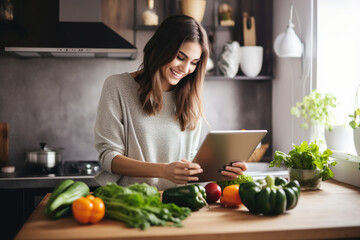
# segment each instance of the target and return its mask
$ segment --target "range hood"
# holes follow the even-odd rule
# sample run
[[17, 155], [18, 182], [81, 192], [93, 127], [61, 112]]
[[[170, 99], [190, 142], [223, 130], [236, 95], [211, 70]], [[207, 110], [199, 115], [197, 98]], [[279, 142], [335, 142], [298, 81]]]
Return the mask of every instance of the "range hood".
[[60, 22], [50, 29], [40, 29], [36, 33], [32, 33], [27, 37], [16, 42], [7, 44], [4, 48], [5, 52], [10, 52], [22, 57], [101, 57], [135, 59], [137, 52], [137, 48], [123, 38], [103, 23], [101, 22]]
[[[110, 58], [135, 59], [137, 54], [137, 48], [101, 21], [101, 0], [92, 0], [88, 1], [80, 0], [71, 1], [67, 0], [53, 1], [47, 1], [37, 0], [37, 6], [44, 6], [41, 12], [36, 8], [30, 9], [27, 1], [22, 2], [23, 6], [22, 8], [27, 10], [28, 19], [24, 21], [25, 34], [19, 39], [7, 42], [4, 46], [4, 51], [23, 57], [91, 57]], [[84, 12], [87, 19], [77, 19], [80, 17], [84, 18]], [[33, 21], [34, 23], [29, 24], [25, 21]], [[77, 7], [83, 11], [78, 11]]]

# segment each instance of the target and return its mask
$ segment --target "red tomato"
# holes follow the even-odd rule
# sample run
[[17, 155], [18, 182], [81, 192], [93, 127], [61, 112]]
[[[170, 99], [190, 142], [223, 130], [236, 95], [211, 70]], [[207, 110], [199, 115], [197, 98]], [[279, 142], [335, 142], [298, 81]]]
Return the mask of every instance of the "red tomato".
[[221, 187], [218, 184], [214, 183], [209, 183], [205, 186], [206, 194], [206, 199], [208, 203], [215, 203], [220, 197], [222, 193]]

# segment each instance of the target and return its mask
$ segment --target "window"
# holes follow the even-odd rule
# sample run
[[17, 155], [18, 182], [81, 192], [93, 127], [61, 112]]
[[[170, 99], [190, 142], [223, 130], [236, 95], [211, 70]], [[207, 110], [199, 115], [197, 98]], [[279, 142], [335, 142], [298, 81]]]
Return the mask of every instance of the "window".
[[357, 87], [360, 83], [360, 1], [356, 0], [318, 0], [318, 5], [317, 50], [317, 87], [320, 91], [332, 93], [337, 97], [339, 104], [335, 110], [336, 120], [340, 124], [349, 122], [348, 115], [353, 113], [354, 109], [355, 97]]
[[[334, 94], [338, 100], [338, 104], [334, 112], [336, 118], [337, 124], [343, 124], [350, 128], [348, 125], [350, 119], [348, 115], [353, 113], [355, 108], [355, 97], [357, 87], [360, 83], [360, 1], [356, 0], [317, 0], [317, 69], [316, 84], [319, 91]], [[350, 150], [350, 153], [355, 153], [354, 150]], [[352, 133], [352, 129], [348, 130]]]

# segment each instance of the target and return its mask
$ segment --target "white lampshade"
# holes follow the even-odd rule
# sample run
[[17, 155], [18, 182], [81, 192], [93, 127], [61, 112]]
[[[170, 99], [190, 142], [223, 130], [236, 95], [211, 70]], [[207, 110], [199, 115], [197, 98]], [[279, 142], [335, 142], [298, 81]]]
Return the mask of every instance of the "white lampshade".
[[286, 32], [282, 33], [275, 39], [274, 46], [274, 50], [276, 54], [280, 57], [284, 57], [293, 58], [301, 57], [303, 52], [303, 46], [299, 38], [296, 34], [294, 30], [294, 25], [292, 22], [292, 14], [293, 6], [291, 6], [290, 13], [289, 26], [288, 24]]

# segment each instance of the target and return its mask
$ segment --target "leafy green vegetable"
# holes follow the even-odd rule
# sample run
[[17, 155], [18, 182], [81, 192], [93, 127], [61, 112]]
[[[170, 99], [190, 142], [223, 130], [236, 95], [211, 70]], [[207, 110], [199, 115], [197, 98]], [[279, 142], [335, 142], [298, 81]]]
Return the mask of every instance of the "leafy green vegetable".
[[350, 126], [354, 129], [358, 127], [360, 127], [360, 108], [359, 108], [354, 111], [354, 115], [350, 115], [348, 116], [352, 119], [351, 120], [349, 123]]
[[309, 95], [304, 97], [302, 102], [297, 102], [295, 106], [291, 108], [291, 114], [300, 117], [300, 116], [304, 118], [306, 122], [301, 124], [301, 127], [308, 128], [308, 124], [316, 123], [321, 125], [324, 124], [329, 130], [333, 130], [332, 129], [333, 122], [335, 118], [333, 113], [330, 108], [336, 108], [336, 98], [331, 94], [320, 93], [315, 90], [313, 90]]
[[226, 187], [230, 185], [234, 185], [237, 184], [239, 185], [246, 182], [252, 182], [253, 180], [253, 178], [251, 176], [243, 174], [244, 175], [238, 175], [240, 176], [236, 179], [231, 181], [216, 181], [216, 183], [220, 186], [222, 190]]
[[145, 183], [139, 184], [134, 184], [128, 187], [124, 187], [120, 186], [115, 183], [108, 183], [107, 185], [97, 188], [93, 195], [100, 198], [105, 202], [106, 216], [117, 220], [125, 222], [128, 227], [132, 227], [139, 228], [144, 230], [151, 226], [172, 226], [181, 227], [181, 221], [190, 216], [191, 212], [190, 208], [180, 207], [172, 203], [166, 204], [161, 203], [160, 194], [156, 187], [150, 186]]
[[336, 162], [329, 159], [332, 153], [331, 149], [327, 149], [321, 153], [317, 144], [316, 141], [308, 145], [306, 141], [303, 141], [300, 146], [293, 145], [294, 149], [291, 150], [288, 155], [280, 151], [275, 151], [274, 158], [270, 163], [269, 167], [280, 167], [282, 162], [284, 162], [285, 166], [289, 168], [302, 169], [320, 169], [320, 175], [323, 181], [332, 178], [334, 175], [329, 166], [335, 166]]

